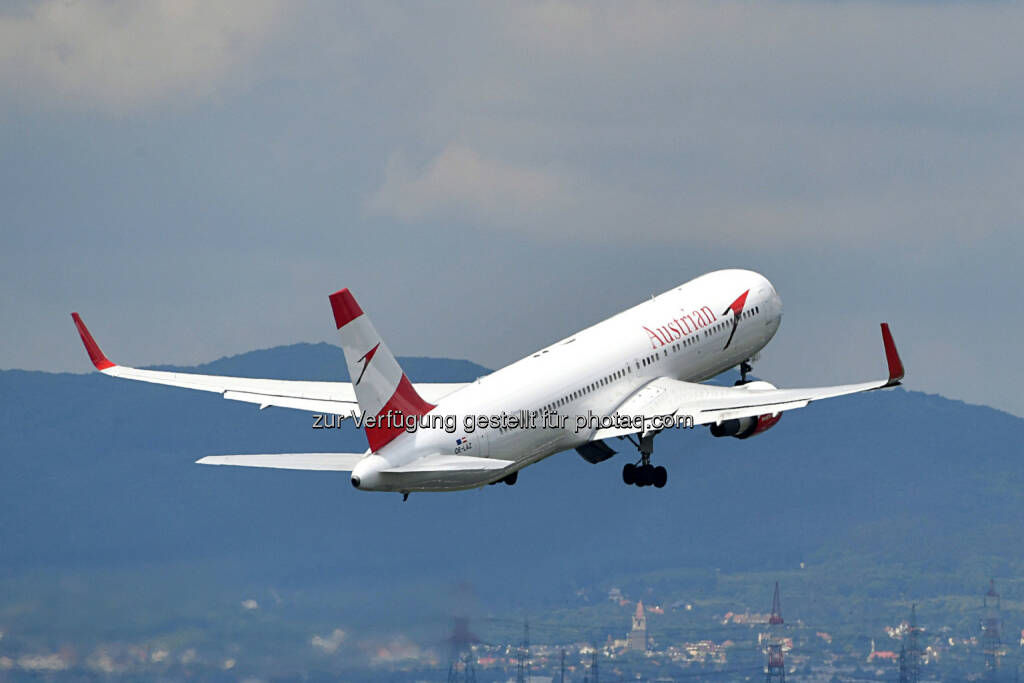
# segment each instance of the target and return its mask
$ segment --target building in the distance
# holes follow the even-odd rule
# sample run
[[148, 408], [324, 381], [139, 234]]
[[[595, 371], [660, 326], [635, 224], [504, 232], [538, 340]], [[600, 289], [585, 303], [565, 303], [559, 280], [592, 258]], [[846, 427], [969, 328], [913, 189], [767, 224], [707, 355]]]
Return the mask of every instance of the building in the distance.
[[629, 635], [629, 650], [642, 652], [647, 650], [647, 639], [646, 618], [642, 601], [638, 601], [635, 613], [632, 620], [632, 628]]

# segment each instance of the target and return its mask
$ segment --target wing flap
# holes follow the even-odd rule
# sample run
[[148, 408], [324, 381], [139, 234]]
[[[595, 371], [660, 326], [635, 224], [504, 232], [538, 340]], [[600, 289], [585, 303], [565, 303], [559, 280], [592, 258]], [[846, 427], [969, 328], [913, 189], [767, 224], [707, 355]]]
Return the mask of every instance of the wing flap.
[[346, 402], [286, 396], [278, 396], [246, 392], [226, 391], [223, 395], [225, 399], [258, 404], [261, 409], [269, 406], [289, 408], [319, 413], [337, 415], [343, 418], [348, 418], [352, 410], [358, 410], [358, 405], [354, 402]]
[[356, 465], [365, 455], [352, 453], [300, 453], [298, 454], [263, 454], [207, 456], [197, 461], [197, 464], [212, 465], [223, 465], [268, 468], [315, 471], [352, 471]]

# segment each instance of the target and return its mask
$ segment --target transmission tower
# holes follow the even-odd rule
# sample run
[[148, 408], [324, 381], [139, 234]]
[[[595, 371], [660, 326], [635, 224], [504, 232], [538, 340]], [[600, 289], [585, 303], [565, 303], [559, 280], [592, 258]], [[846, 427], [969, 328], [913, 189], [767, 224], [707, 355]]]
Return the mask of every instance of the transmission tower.
[[469, 629], [467, 617], [455, 617], [452, 635], [448, 638], [451, 654], [448, 675], [448, 683], [475, 683], [475, 669], [472, 654], [472, 645], [482, 642]]
[[530, 678], [528, 661], [529, 657], [529, 627], [528, 620], [524, 620], [524, 634], [522, 643], [520, 648], [517, 666], [517, 670], [516, 683], [526, 683]]
[[910, 619], [901, 649], [900, 660], [900, 683], [918, 683], [920, 676], [920, 668], [921, 652], [918, 638], [920, 630], [917, 626], [916, 613], [916, 603], [912, 607]]
[[769, 625], [782, 625], [784, 622], [781, 611], [779, 582], [775, 582], [772, 607], [769, 619]]
[[591, 670], [590, 683], [599, 683], [599, 677], [598, 656], [596, 648], [592, 654]]
[[563, 647], [560, 652], [560, 670], [559, 683], [565, 683], [565, 651]]
[[[781, 636], [780, 638], [776, 628], [771, 630], [766, 650], [766, 663], [765, 667], [766, 683], [785, 683], [785, 667]], [[781, 608], [779, 585], [776, 581], [774, 590], [771, 614], [768, 621], [770, 627], [779, 627], [784, 624]]]
[[981, 626], [982, 630], [982, 641], [986, 673], [989, 680], [995, 680], [998, 674], [1001, 643], [999, 631], [1000, 627], [1000, 597], [994, 587], [994, 580], [990, 578], [990, 586], [985, 595], [983, 604], [985, 611]]
[[448, 683], [476, 683], [475, 670], [471, 654], [467, 652], [462, 654], [459, 659], [451, 662], [448, 674]]

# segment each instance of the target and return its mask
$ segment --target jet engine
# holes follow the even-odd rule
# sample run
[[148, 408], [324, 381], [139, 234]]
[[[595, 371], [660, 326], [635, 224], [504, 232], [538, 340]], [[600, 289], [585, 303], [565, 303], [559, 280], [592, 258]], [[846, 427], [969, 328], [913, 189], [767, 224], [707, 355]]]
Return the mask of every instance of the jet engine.
[[768, 430], [776, 424], [781, 418], [782, 412], [773, 414], [766, 414], [754, 417], [748, 417], [726, 420], [718, 424], [712, 423], [710, 427], [711, 434], [716, 437], [732, 436], [741, 439], [745, 439]]
[[[741, 439], [745, 439], [768, 430], [776, 424], [781, 418], [782, 412], [773, 414], [769, 413], [757, 416], [752, 416], [726, 420], [716, 424], [710, 424], [710, 432], [715, 437], [723, 437], [730, 436]], [[755, 392], [761, 390], [775, 390], [774, 385], [763, 381], [754, 381], [741, 385], [745, 390]]]

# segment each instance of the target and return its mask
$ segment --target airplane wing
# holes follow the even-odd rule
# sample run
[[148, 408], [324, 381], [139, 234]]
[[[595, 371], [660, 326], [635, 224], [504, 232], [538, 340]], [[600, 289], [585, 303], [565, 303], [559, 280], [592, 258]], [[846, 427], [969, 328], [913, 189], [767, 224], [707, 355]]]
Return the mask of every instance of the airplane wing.
[[[261, 409], [272, 406], [346, 416], [359, 408], [351, 382], [327, 382], [245, 378], [147, 370], [118, 365], [106, 358], [77, 312], [71, 314], [90, 358], [97, 370], [109, 376], [199, 390], [219, 393], [226, 399], [258, 404]], [[418, 393], [427, 401], [432, 403], [466, 385], [462, 383], [423, 383], [414, 385]]]
[[366, 454], [342, 453], [302, 453], [300, 454], [268, 454], [208, 456], [198, 460], [196, 464], [241, 466], [283, 469], [324, 471], [351, 471]]
[[887, 323], [881, 323], [881, 329], [889, 373], [888, 379], [851, 384], [812, 388], [778, 389], [765, 382], [755, 382], [733, 387], [722, 387], [687, 382], [665, 377], [654, 379], [625, 400], [614, 412], [623, 417], [644, 416], [644, 428], [640, 429], [635, 425], [597, 429], [590, 440], [598, 440], [653, 430], [650, 419], [656, 416], [691, 416], [694, 424], [718, 424], [726, 420], [776, 413], [804, 407], [813, 401], [899, 385], [904, 375], [904, 369]]

